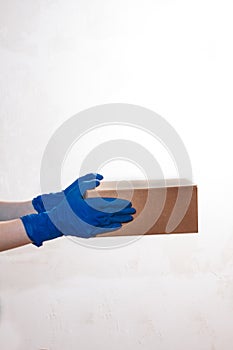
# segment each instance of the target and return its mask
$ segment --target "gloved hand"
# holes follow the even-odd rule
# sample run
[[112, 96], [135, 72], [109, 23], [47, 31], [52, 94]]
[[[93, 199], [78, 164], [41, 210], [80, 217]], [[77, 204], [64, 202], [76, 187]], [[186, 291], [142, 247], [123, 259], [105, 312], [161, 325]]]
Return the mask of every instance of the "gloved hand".
[[34, 245], [40, 247], [44, 241], [53, 239], [65, 235], [76, 236], [86, 238], [93, 237], [100, 233], [104, 233], [114, 231], [118, 229], [122, 226], [122, 223], [131, 221], [133, 218], [132, 213], [133, 215], [136, 211], [128, 200], [112, 198], [105, 198], [97, 197], [84, 199], [81, 194], [79, 186], [74, 186], [74, 188], [69, 191], [65, 198], [58, 206], [53, 208], [49, 211], [36, 214], [32, 214], [21, 217], [23, 223], [27, 234]]
[[102, 175], [97, 173], [89, 173], [77, 179], [69, 186], [63, 191], [55, 193], [44, 194], [40, 195], [35, 198], [33, 198], [32, 203], [35, 210], [39, 213], [50, 210], [61, 203], [65, 196], [67, 196], [74, 188], [78, 188], [80, 194], [83, 196], [86, 190], [94, 189], [96, 187], [100, 184], [100, 180], [104, 179]]

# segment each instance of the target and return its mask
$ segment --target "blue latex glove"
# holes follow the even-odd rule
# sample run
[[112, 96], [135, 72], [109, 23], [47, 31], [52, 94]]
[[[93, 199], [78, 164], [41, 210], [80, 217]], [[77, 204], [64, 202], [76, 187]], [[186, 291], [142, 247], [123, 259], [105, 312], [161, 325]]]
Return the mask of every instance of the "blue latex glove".
[[132, 213], [133, 215], [136, 211], [128, 200], [112, 198], [105, 198], [97, 197], [84, 199], [81, 194], [78, 186], [74, 186], [69, 192], [59, 205], [49, 211], [37, 214], [33, 214], [21, 217], [23, 223], [27, 234], [34, 245], [40, 247], [44, 241], [50, 240], [65, 235], [77, 236], [80, 237], [87, 238], [96, 236], [97, 234], [109, 232], [117, 230], [122, 227], [122, 223], [131, 221], [133, 218]]
[[64, 197], [68, 195], [74, 188], [78, 188], [79, 192], [80, 195], [83, 196], [86, 190], [94, 189], [96, 187], [100, 184], [100, 180], [104, 179], [102, 175], [97, 173], [89, 173], [77, 179], [69, 186], [63, 191], [55, 193], [43, 194], [38, 196], [32, 200], [32, 203], [35, 210], [39, 213], [50, 210], [60, 204]]

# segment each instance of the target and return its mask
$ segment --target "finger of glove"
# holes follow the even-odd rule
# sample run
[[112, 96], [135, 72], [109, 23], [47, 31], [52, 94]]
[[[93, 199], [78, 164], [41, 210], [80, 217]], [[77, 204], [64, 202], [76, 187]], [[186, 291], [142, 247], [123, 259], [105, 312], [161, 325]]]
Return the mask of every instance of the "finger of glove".
[[111, 232], [114, 231], [118, 230], [123, 226], [119, 223], [113, 223], [113, 224], [103, 227], [99, 228], [95, 228], [97, 229], [93, 232], [92, 236], [94, 236], [98, 234]]
[[107, 216], [109, 217], [110, 215], [110, 217], [115, 216], [121, 216], [129, 214], [135, 214], [136, 212], [135, 208], [131, 207], [132, 208], [127, 208], [120, 211], [118, 211], [111, 213], [102, 212], [98, 214], [98, 217], [103, 218]]
[[88, 181], [84, 181], [80, 183], [78, 183], [81, 194], [82, 195], [88, 190], [93, 189], [100, 185], [100, 181], [96, 180], [90, 180]]
[[89, 173], [85, 175], [80, 177], [79, 179], [78, 177], [78, 181], [86, 181], [98, 179], [96, 180], [102, 180], [103, 178], [103, 176], [101, 174], [97, 173]]
[[131, 221], [133, 220], [133, 217], [130, 215], [125, 215], [119, 216], [121, 215], [107, 216], [107, 215], [105, 216], [100, 218], [99, 216], [98, 221], [98, 226], [104, 227], [102, 226], [110, 225], [112, 223], [121, 223]]
[[123, 223], [128, 222], [133, 220], [133, 216], [129, 215], [115, 215], [111, 217], [110, 221], [113, 223]]
[[131, 208], [127, 208], [120, 211], [116, 212], [110, 215], [123, 215], [130, 214], [134, 214], [136, 213], [136, 209], [133, 207], [129, 207]]
[[95, 173], [89, 173], [85, 175], [80, 177], [74, 181], [71, 185], [67, 187], [64, 191], [66, 195], [72, 190], [76, 187], [79, 186], [80, 186], [81, 183], [85, 181], [96, 180], [94, 179], [101, 180], [103, 179], [103, 176], [101, 174]]
[[129, 200], [120, 198], [108, 197], [101, 197], [104, 201], [103, 200], [103, 205], [106, 207], [113, 207], [111, 208], [119, 207], [124, 208], [133, 206], [132, 205], [132, 204]]
[[97, 210], [103, 211], [104, 210], [105, 212], [112, 213], [128, 208], [132, 207], [132, 203], [130, 201], [123, 199], [114, 198], [102, 197], [95, 197], [91, 198], [86, 198], [85, 200], [88, 205]]

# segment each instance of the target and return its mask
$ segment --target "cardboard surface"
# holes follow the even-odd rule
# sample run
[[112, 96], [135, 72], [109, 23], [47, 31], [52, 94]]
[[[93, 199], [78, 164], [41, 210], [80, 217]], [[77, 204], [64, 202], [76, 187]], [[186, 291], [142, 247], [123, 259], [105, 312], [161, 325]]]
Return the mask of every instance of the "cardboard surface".
[[124, 223], [121, 229], [113, 232], [99, 235], [99, 237], [108, 236], [137, 235], [151, 234], [194, 233], [198, 232], [198, 209], [197, 186], [184, 179], [170, 179], [166, 180], [153, 180], [145, 181], [141, 180], [125, 181], [103, 181], [95, 190], [87, 190], [86, 197], [93, 197], [97, 196], [106, 197], [117, 197], [127, 199], [131, 201], [133, 206], [136, 210], [133, 221], [128, 223]]

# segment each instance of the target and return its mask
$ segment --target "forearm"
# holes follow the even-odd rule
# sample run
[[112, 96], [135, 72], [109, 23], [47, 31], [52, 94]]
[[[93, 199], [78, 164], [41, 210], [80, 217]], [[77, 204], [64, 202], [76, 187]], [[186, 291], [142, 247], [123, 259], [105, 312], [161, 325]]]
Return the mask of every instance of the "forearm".
[[0, 251], [4, 251], [10, 249], [22, 246], [27, 244], [32, 243], [28, 236], [27, 235], [23, 224], [21, 220], [22, 219], [17, 219], [13, 220], [0, 222]]
[[20, 217], [26, 215], [33, 213], [36, 213], [31, 201], [19, 202], [1, 202], [0, 200], [0, 221], [5, 221], [15, 219]]

